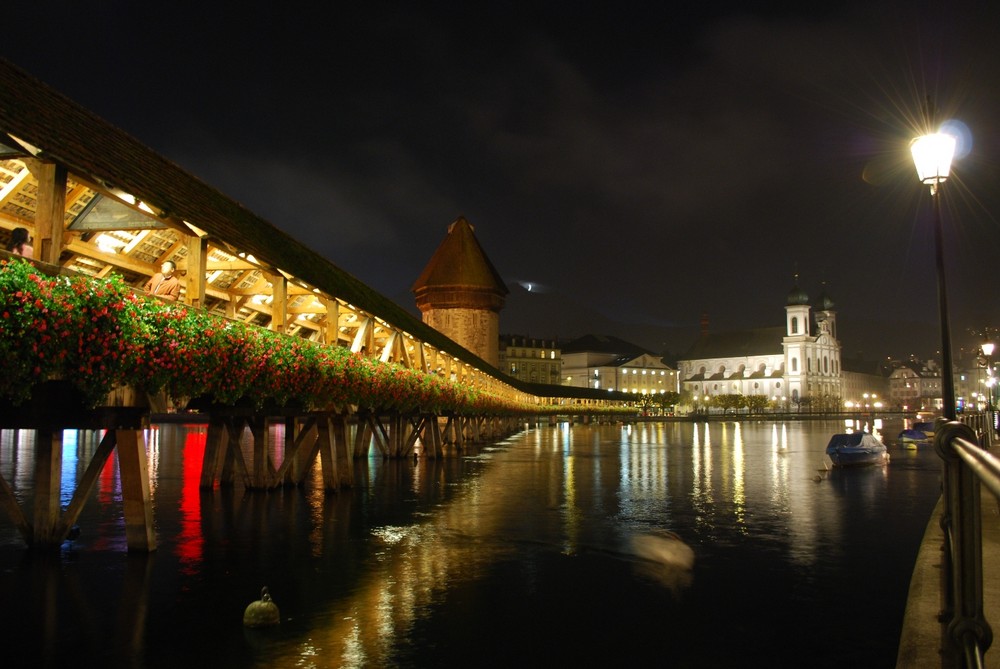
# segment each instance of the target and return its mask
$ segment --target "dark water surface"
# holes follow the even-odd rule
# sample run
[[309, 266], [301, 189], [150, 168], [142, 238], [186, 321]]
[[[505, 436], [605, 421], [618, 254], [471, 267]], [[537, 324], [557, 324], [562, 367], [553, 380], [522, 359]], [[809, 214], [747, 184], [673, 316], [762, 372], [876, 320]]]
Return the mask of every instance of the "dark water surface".
[[[939, 462], [929, 445], [907, 451], [893, 442], [902, 425], [887, 423], [882, 430], [893, 458], [887, 467], [823, 472], [825, 444], [840, 422], [651, 423], [628, 426], [552, 426], [529, 430], [470, 455], [437, 461], [357, 462], [355, 489], [326, 496], [318, 485], [269, 493], [198, 489], [205, 426], [158, 425], [150, 431], [149, 454], [159, 549], [151, 555], [127, 555], [116, 461], [109, 463], [80, 519], [81, 537], [53, 555], [27, 551], [8, 517], [0, 512], [0, 626], [5, 640], [2, 667], [475, 667], [479, 666], [894, 667], [909, 579], [924, 529], [939, 495]], [[0, 470], [30, 514], [34, 467], [32, 433], [4, 431], [0, 440]], [[93, 433], [71, 432], [64, 447], [64, 505], [99, 440]], [[243, 611], [266, 584], [281, 611], [281, 626], [263, 631], [243, 628]]]

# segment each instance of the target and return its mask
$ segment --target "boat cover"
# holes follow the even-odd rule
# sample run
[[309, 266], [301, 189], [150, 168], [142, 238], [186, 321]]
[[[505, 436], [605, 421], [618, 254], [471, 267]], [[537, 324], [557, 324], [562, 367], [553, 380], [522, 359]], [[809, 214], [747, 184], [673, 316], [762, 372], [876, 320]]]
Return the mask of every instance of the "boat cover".
[[878, 448], [883, 447], [882, 443], [875, 437], [869, 433], [863, 432], [848, 433], [834, 434], [831, 439], [827, 447], [827, 453], [846, 447], [857, 448]]

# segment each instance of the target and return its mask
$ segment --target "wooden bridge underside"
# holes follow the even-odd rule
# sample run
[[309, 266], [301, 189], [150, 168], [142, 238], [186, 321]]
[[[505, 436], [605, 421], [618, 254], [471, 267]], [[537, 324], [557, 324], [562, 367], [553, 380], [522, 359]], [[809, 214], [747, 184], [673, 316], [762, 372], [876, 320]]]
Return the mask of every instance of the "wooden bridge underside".
[[[200, 481], [202, 489], [241, 484], [248, 490], [266, 491], [283, 486], [301, 486], [319, 458], [324, 489], [330, 493], [353, 486], [353, 460], [369, 457], [373, 446], [382, 458], [438, 457], [464, 452], [471, 444], [501, 439], [521, 429], [524, 419], [511, 416], [472, 416], [362, 412], [255, 412], [249, 409], [225, 408], [210, 411]], [[110, 457], [117, 451], [128, 551], [148, 552], [157, 549], [146, 447], [146, 431], [149, 425], [149, 412], [127, 407], [108, 407], [62, 418], [42, 418], [37, 410], [13, 411], [8, 407], [0, 412], [0, 426], [35, 431], [34, 509], [29, 518], [8, 482], [0, 475], [0, 506], [12, 520], [27, 544], [33, 548], [58, 547], [68, 538]], [[98, 430], [105, 432], [65, 510], [60, 507], [64, 429]], [[272, 448], [269, 425], [279, 420], [285, 424], [283, 449]], [[274, 453], [283, 453], [278, 463]]]

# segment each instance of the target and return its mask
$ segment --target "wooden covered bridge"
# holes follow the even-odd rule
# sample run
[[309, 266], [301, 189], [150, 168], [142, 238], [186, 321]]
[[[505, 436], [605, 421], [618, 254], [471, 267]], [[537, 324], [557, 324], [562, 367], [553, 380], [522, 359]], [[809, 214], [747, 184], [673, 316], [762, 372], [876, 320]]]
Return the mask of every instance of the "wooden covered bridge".
[[[181, 281], [177, 308], [271, 332], [279, 337], [337, 349], [375, 365], [402, 369], [465, 388], [491, 400], [480, 409], [412, 408], [404, 411], [376, 400], [362, 406], [348, 401], [326, 406], [244, 406], [209, 400], [203, 407], [210, 424], [201, 484], [231, 483], [239, 477], [251, 489], [297, 483], [318, 456], [328, 490], [351, 484], [351, 459], [366, 455], [373, 444], [386, 457], [410, 457], [418, 450], [430, 458], [462, 447], [464, 441], [498, 437], [521, 428], [527, 415], [625, 411], [629, 396], [585, 389], [527, 384], [514, 380], [255, 214], [13, 65], [0, 58], [0, 239], [8, 240], [13, 229], [25, 228], [33, 238], [33, 274], [21, 280], [57, 276], [92, 282], [98, 294], [110, 276], [139, 291], [167, 259], [174, 262]], [[58, 545], [72, 526], [96, 476], [116, 448], [119, 454], [129, 547], [138, 550], [155, 549], [143, 431], [158, 408], [141, 401], [147, 394], [121, 387], [95, 406], [66, 397], [65, 378], [55, 381], [32, 377], [38, 382], [29, 398], [0, 395], [0, 428], [37, 430], [36, 498], [31, 519], [23, 512], [7, 482], [0, 475], [0, 502], [31, 545]], [[69, 507], [63, 512], [58, 501], [63, 428], [107, 430]], [[287, 439], [282, 462], [272, 462], [267, 442], [267, 421], [285, 420]], [[5, 344], [0, 336], [0, 352], [8, 356], [32, 347], [14, 338], [9, 326]], [[252, 465], [245, 459], [238, 442], [247, 429], [252, 435]], [[0, 261], [14, 267], [11, 254], [5, 252]]]

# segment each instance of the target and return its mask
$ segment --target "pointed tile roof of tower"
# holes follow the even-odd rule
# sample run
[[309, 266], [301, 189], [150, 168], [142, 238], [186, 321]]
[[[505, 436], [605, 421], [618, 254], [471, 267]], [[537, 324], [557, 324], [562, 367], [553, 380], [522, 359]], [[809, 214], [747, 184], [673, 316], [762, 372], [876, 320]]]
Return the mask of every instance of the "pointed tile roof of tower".
[[425, 293], [429, 290], [445, 288], [460, 288], [478, 292], [487, 291], [496, 293], [501, 297], [507, 295], [509, 291], [499, 273], [487, 257], [474, 234], [474, 228], [465, 218], [460, 216], [450, 225], [446, 236], [411, 289], [416, 294]]

